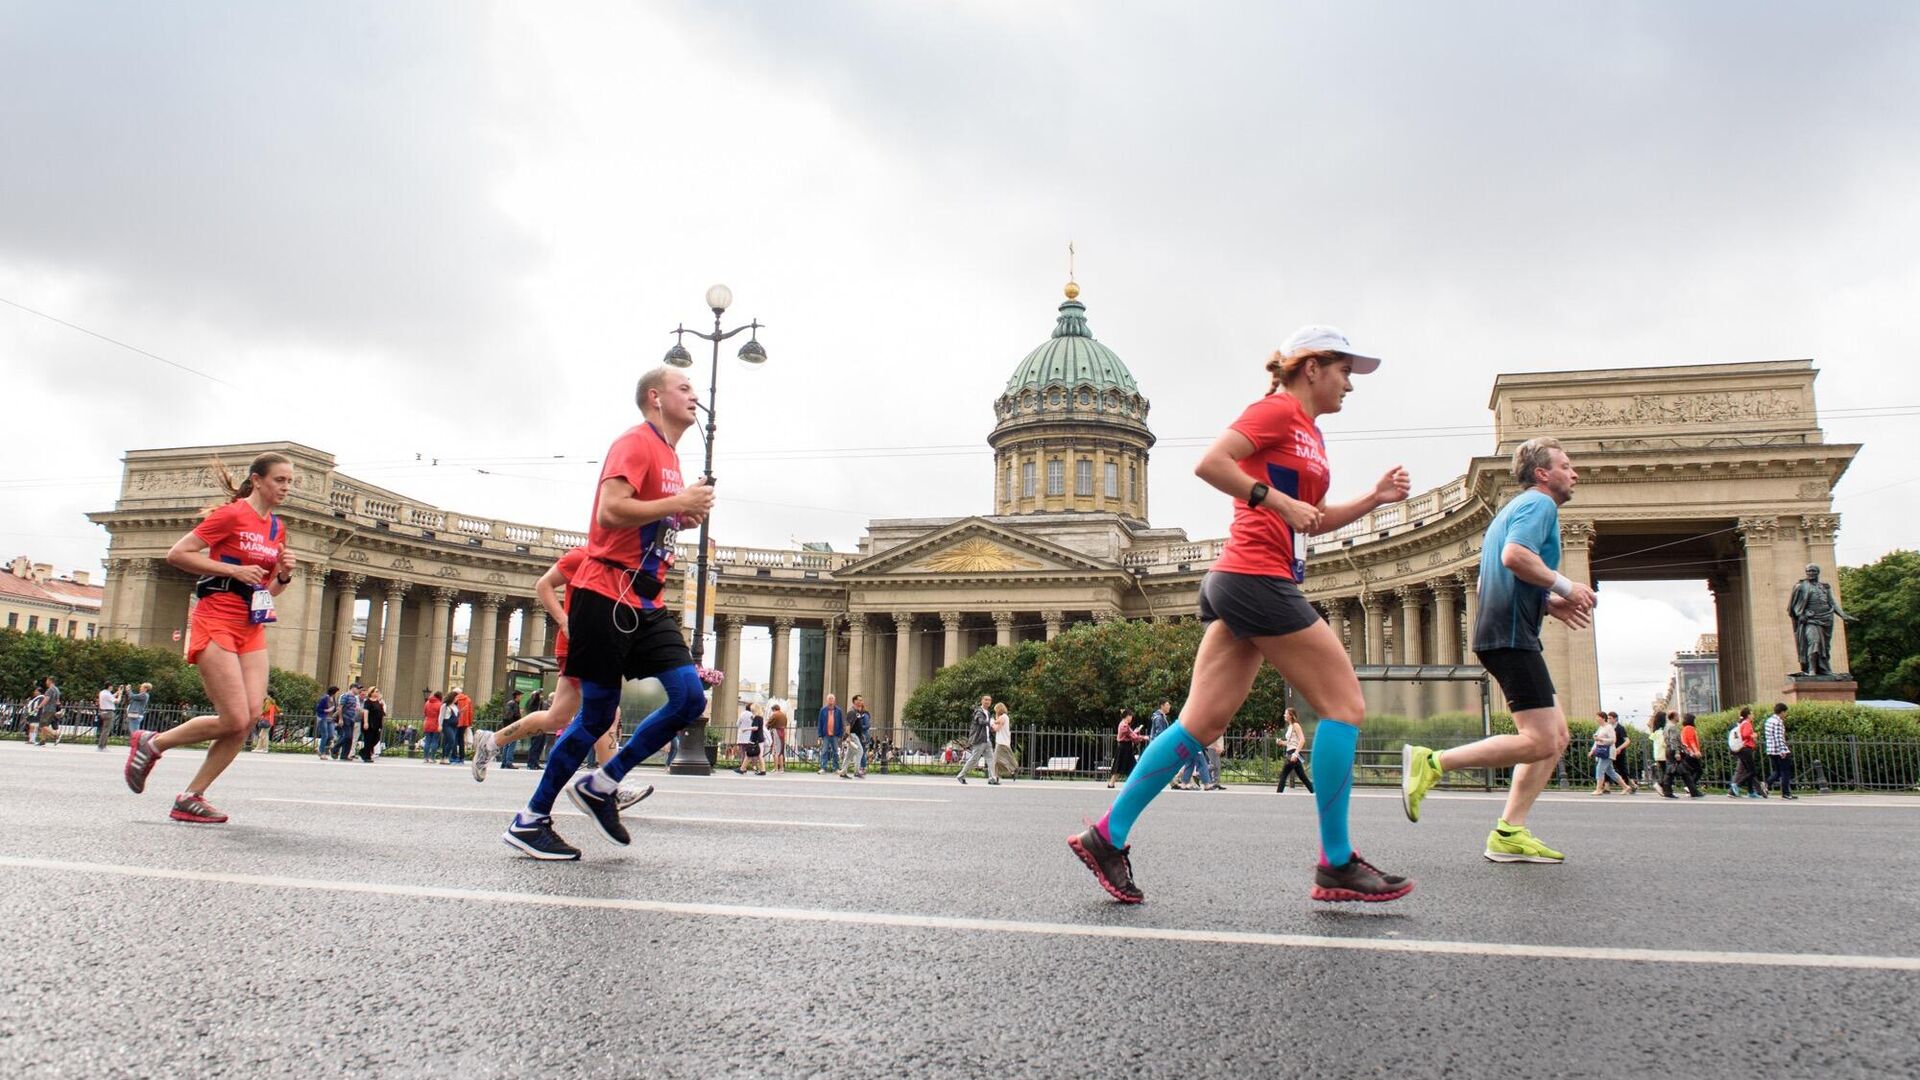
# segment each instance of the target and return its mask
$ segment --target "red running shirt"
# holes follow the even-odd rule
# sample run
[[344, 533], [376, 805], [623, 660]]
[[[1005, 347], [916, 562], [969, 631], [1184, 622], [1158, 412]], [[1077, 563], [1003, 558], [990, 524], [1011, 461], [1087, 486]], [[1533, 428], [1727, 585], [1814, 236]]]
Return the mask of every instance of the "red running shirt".
[[[193, 529], [193, 534], [209, 545], [209, 558], [236, 566], [255, 565], [263, 567], [271, 574], [279, 564], [286, 542], [285, 529], [276, 515], [261, 517], [246, 499], [236, 499], [214, 510]], [[248, 621], [249, 602], [237, 593], [221, 592], [199, 599], [196, 609], [221, 618]]]
[[[1255, 450], [1237, 464], [1243, 473], [1276, 491], [1317, 507], [1326, 497], [1330, 479], [1323, 436], [1317, 426], [1306, 417], [1297, 399], [1282, 391], [1255, 401], [1230, 427], [1251, 441]], [[1270, 510], [1250, 508], [1242, 501], [1236, 501], [1229, 537], [1215, 569], [1237, 573], [1286, 578], [1297, 583], [1305, 581], [1305, 539]]]
[[[636, 570], [638, 577], [664, 583], [672, 568], [677, 516], [635, 527], [609, 529], [599, 524], [600, 491], [597, 484], [584, 561], [576, 575], [569, 579], [569, 588], [586, 588], [632, 607], [648, 610], [664, 607], [665, 587], [651, 599], [642, 596], [629, 580], [627, 570]], [[673, 495], [683, 488], [677, 452], [650, 423], [642, 423], [619, 436], [608, 450], [599, 483], [618, 476], [631, 485], [640, 501], [654, 501]]]
[[[576, 547], [569, 550], [558, 559], [555, 565], [568, 584], [562, 605], [564, 612], [570, 612], [573, 589], [572, 583], [587, 559], [587, 549], [583, 547]], [[556, 632], [556, 654], [564, 658], [568, 651], [568, 641], [564, 619]]]

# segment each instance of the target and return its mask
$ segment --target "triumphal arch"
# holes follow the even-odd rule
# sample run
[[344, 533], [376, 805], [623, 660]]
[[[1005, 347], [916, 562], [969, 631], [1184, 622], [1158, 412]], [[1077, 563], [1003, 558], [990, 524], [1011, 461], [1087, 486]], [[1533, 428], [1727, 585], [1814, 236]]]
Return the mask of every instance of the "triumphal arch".
[[[1561, 511], [1566, 574], [1599, 582], [1604, 620], [1606, 582], [1636, 579], [1704, 579], [1716, 598], [1721, 686], [1728, 702], [1777, 696], [1796, 658], [1786, 598], [1809, 562], [1835, 583], [1833, 488], [1860, 447], [1826, 442], [1818, 422], [1811, 360], [1499, 375], [1490, 394], [1495, 444], [1447, 482], [1311, 541], [1307, 590], [1358, 664], [1468, 664], [1480, 539], [1494, 511], [1515, 492], [1506, 457], [1525, 438], [1550, 434], [1562, 440], [1582, 474], [1576, 498]], [[1051, 335], [1017, 364], [992, 409], [993, 503], [990, 514], [871, 521], [856, 551], [715, 547], [714, 624], [724, 703], [738, 700], [742, 632], [755, 625], [772, 631], [768, 683], [779, 697], [797, 670], [803, 717], [828, 693], [865, 695], [881, 722], [896, 721], [909, 694], [934, 672], [984, 646], [1050, 638], [1080, 621], [1193, 618], [1198, 584], [1224, 543], [1148, 524], [1149, 400], [1119, 357], [1094, 337], [1076, 286], [1070, 285]], [[159, 644], [184, 624], [190, 583], [159, 560], [217, 493], [206, 463], [214, 455], [236, 469], [267, 448], [294, 458], [296, 491], [285, 507], [304, 575], [283, 599], [282, 627], [272, 635], [273, 663], [337, 681], [344, 674], [356, 601], [368, 599], [368, 673], [400, 704], [444, 683], [454, 608], [468, 605], [474, 629], [469, 693], [497, 688], [510, 651], [532, 658], [548, 653], [552, 629], [533, 599], [533, 581], [581, 536], [551, 527], [492, 520], [422, 504], [338, 473], [329, 454], [293, 443], [130, 451], [116, 508], [92, 516], [112, 533], [105, 605], [112, 634]], [[1549, 625], [1544, 644], [1563, 704], [1573, 716], [1597, 710], [1602, 695], [1593, 635]], [[1845, 640], [1836, 632], [1832, 666], [1846, 670]], [[1437, 691], [1424, 707], [1460, 706]]]

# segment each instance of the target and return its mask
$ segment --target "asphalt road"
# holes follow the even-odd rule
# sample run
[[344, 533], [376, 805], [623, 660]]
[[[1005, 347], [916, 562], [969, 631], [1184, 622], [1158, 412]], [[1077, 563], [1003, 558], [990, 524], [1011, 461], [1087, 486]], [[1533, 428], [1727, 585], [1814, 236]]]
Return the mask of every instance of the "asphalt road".
[[535, 777], [513, 770], [476, 785], [463, 768], [244, 755], [210, 795], [234, 820], [223, 827], [169, 823], [168, 799], [195, 767], [191, 751], [168, 755], [143, 797], [120, 782], [122, 752], [0, 744], [0, 802], [15, 825], [0, 842], [0, 1076], [1248, 1076], [1617, 1076], [1643, 1070], [1689, 1077], [1920, 1075], [1920, 799], [1810, 796], [1792, 804], [1549, 794], [1534, 831], [1570, 854], [1562, 867], [1493, 866], [1478, 854], [1499, 802], [1479, 794], [1436, 794], [1416, 827], [1387, 790], [1355, 798], [1355, 841], [1371, 860], [1419, 879], [1408, 899], [1377, 907], [1314, 905], [1306, 896], [1316, 846], [1311, 797], [1259, 789], [1163, 795], [1134, 831], [1134, 861], [1148, 904], [1113, 905], [1062, 843], [1110, 794], [1100, 785], [1028, 781], [996, 787], [929, 779], [640, 775], [660, 791], [628, 816], [636, 844], [615, 850], [569, 812], [557, 824], [587, 855], [581, 864], [536, 864], [497, 839]]

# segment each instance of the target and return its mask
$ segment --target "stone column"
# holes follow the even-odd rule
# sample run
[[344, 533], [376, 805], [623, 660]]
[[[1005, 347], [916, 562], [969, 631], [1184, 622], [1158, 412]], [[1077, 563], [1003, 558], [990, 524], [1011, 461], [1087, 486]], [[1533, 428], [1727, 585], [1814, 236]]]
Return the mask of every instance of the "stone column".
[[1461, 642], [1462, 663], [1477, 663], [1477, 659], [1472, 655], [1472, 639], [1478, 611], [1478, 580], [1477, 571], [1463, 571], [1456, 572], [1454, 579], [1461, 587], [1463, 600], [1465, 632]]
[[[1834, 545], [1840, 523], [1839, 515], [1810, 515], [1802, 517], [1801, 521], [1808, 551], [1808, 562], [1820, 567], [1822, 581], [1828, 584], [1836, 601], [1843, 610], [1845, 605], [1841, 592]], [[1833, 672], [1841, 674], [1850, 672], [1845, 636], [1845, 621], [1835, 617], [1830, 643], [1830, 665]], [[1795, 655], [1797, 661], [1797, 641]]]
[[1421, 588], [1417, 586], [1406, 586], [1396, 591], [1401, 606], [1400, 621], [1396, 628], [1395, 659], [1397, 663], [1416, 665], [1424, 663], [1421, 626]]
[[474, 602], [469, 633], [469, 648], [466, 674], [467, 692], [479, 705], [489, 701], [498, 687], [494, 685], [494, 663], [500, 605], [505, 604], [506, 596], [498, 594], [483, 594]]
[[1434, 602], [1435, 652], [1433, 662], [1440, 664], [1458, 664], [1463, 662], [1459, 646], [1459, 624], [1455, 608], [1455, 584], [1451, 578], [1442, 578], [1432, 582]]
[[1330, 628], [1343, 650], [1347, 652], [1351, 660], [1351, 653], [1346, 636], [1345, 600], [1341, 598], [1331, 598], [1325, 602], [1325, 617]]
[[772, 641], [768, 696], [787, 700], [790, 674], [790, 658], [789, 654], [791, 634], [794, 627], [794, 619], [783, 616], [775, 619], [772, 625]]
[[1385, 593], [1372, 592], [1365, 595], [1362, 600], [1365, 609], [1366, 663], [1372, 665], [1385, 664], [1384, 622], [1389, 600]]
[[1045, 640], [1050, 641], [1054, 640], [1062, 630], [1063, 614], [1060, 610], [1046, 610], [1041, 612], [1042, 617], [1045, 628]]
[[300, 569], [306, 574], [303, 623], [301, 629], [301, 648], [297, 669], [325, 682], [326, 674], [320, 670], [321, 640], [324, 591], [328, 570], [324, 563], [300, 563]]
[[[1585, 630], [1564, 634], [1567, 682], [1563, 688], [1562, 706], [1567, 716], [1590, 716], [1601, 707], [1601, 689], [1598, 671], [1596, 632], [1590, 627]], [[1561, 521], [1562, 557], [1561, 573], [1573, 581], [1592, 583], [1590, 551], [1595, 532], [1595, 526], [1589, 521], [1566, 521]]]
[[913, 629], [914, 613], [905, 611], [892, 612], [896, 641], [896, 659], [890, 706], [894, 743], [899, 746], [904, 728], [904, 707], [913, 690]]
[[548, 617], [545, 608], [536, 602], [529, 607], [523, 620], [522, 637], [520, 648], [521, 655], [536, 657], [547, 656]]
[[352, 629], [358, 588], [365, 582], [365, 575], [341, 572], [336, 579], [335, 618], [327, 684], [345, 686], [349, 681], [352, 646]]
[[384, 583], [386, 611], [383, 619], [380, 646], [380, 671], [389, 684], [383, 692], [389, 702], [389, 708], [403, 710], [411, 707], [412, 702], [400, 700], [399, 656], [402, 637], [402, 621], [404, 609], [404, 597], [410, 586], [406, 581], [389, 579]]
[[1775, 554], [1779, 523], [1772, 517], [1740, 518], [1738, 528], [1745, 547], [1743, 620], [1748, 635], [1747, 654], [1751, 661], [1746, 695], [1761, 701], [1778, 693], [1788, 675], [1799, 668], [1790, 619], [1786, 612], [1789, 584], [1778, 583]]
[[995, 644], [999, 647], [1009, 647], [1013, 645], [1013, 635], [1014, 613], [1007, 611], [995, 611], [991, 616], [995, 629]]
[[822, 694], [841, 695], [841, 689], [836, 678], [838, 663], [837, 659], [838, 647], [838, 632], [839, 616], [829, 615], [824, 619], [822, 661]]
[[962, 613], [955, 611], [944, 611], [939, 614], [944, 628], [944, 644], [941, 667], [950, 666], [961, 660], [961, 647]]
[[716, 616], [716, 629], [720, 631], [719, 656], [723, 677], [712, 700], [710, 711], [711, 721], [723, 742], [729, 741], [740, 710], [740, 696], [741, 676], [739, 670], [741, 643], [745, 622], [736, 616], [725, 616], [723, 626], [718, 623], [721, 617]]
[[849, 627], [848, 658], [848, 673], [845, 697], [849, 703], [854, 694], [868, 695], [870, 701], [877, 699], [872, 687], [867, 685], [866, 665], [867, 659], [867, 642], [866, 635], [868, 618], [866, 614], [858, 612], [847, 615]]
[[368, 687], [379, 686], [383, 670], [381, 663], [382, 641], [384, 634], [384, 595], [376, 590], [370, 598], [369, 609], [362, 649], [363, 655], [361, 681]]
[[457, 590], [442, 586], [431, 589], [431, 617], [426, 661], [425, 688], [442, 691], [448, 688], [446, 681], [449, 667], [449, 630], [453, 605], [457, 598]]

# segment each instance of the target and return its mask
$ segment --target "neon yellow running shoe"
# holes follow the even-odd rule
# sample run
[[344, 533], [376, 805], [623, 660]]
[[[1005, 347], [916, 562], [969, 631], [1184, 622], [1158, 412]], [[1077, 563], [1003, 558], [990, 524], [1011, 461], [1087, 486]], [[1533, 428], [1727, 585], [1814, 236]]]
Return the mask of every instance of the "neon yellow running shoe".
[[1558, 864], [1564, 862], [1565, 855], [1548, 847], [1523, 827], [1512, 832], [1504, 833], [1497, 827], [1489, 835], [1483, 856], [1490, 861], [1508, 863], [1529, 863]]
[[1410, 822], [1418, 822], [1421, 803], [1429, 791], [1438, 784], [1443, 774], [1435, 759], [1435, 752], [1428, 748], [1403, 743], [1402, 760], [1402, 788], [1403, 808]]

